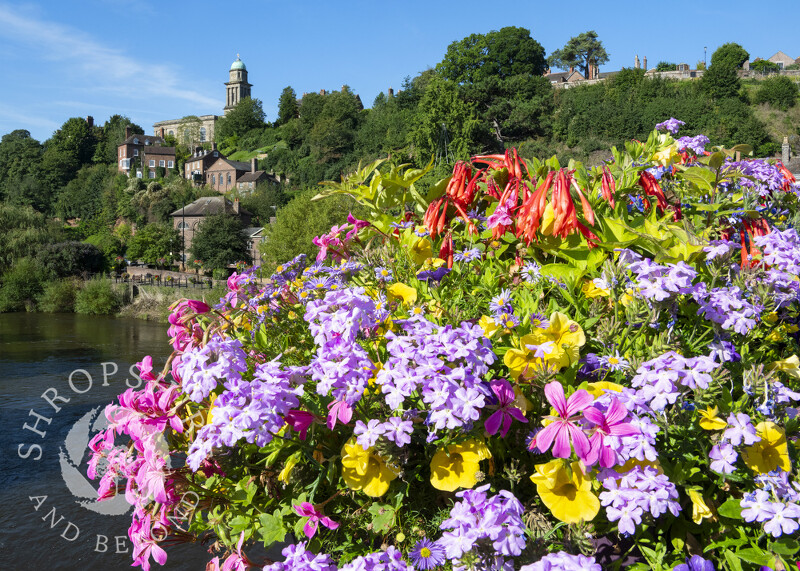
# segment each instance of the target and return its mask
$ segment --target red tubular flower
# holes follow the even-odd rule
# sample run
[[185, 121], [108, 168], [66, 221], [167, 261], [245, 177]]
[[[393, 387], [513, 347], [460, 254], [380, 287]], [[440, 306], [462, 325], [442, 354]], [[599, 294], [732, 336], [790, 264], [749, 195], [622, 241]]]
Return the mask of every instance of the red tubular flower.
[[448, 235], [444, 238], [439, 254], [439, 258], [445, 260], [448, 268], [453, 268], [453, 246], [452, 233], [448, 231]]
[[642, 171], [640, 174], [639, 184], [648, 196], [653, 196], [656, 198], [658, 207], [664, 212], [667, 208], [668, 204], [666, 198], [655, 177], [649, 171]]
[[782, 186], [782, 189], [787, 192], [791, 190], [792, 185], [796, 182], [796, 178], [785, 166], [782, 162], [777, 162], [776, 166], [783, 176], [784, 178], [784, 182]]
[[616, 190], [616, 184], [615, 180], [606, 166], [603, 166], [603, 170], [601, 180], [601, 192], [604, 199], [608, 201], [612, 208], [615, 208], [615, 199], [614, 194]]

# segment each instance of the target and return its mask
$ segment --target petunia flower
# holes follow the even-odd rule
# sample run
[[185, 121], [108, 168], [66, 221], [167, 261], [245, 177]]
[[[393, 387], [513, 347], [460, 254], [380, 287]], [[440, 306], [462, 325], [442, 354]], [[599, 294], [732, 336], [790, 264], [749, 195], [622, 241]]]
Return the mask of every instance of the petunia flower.
[[765, 474], [777, 468], [786, 471], [791, 471], [791, 463], [789, 458], [786, 438], [784, 430], [771, 421], [760, 422], [755, 428], [756, 434], [761, 440], [744, 449], [742, 455], [746, 465], [755, 472]]
[[701, 417], [698, 424], [705, 430], [711, 431], [723, 429], [727, 427], [727, 422], [718, 416], [718, 408], [709, 406], [704, 410], [697, 410]]
[[444, 491], [454, 491], [459, 488], [473, 488], [478, 481], [477, 474], [480, 470], [479, 464], [481, 460], [491, 458], [491, 454], [487, 447], [481, 441], [471, 440], [462, 443], [450, 445], [445, 449], [439, 449], [434, 455], [430, 463], [431, 473], [431, 483], [434, 488]]
[[343, 447], [341, 451], [342, 461], [342, 476], [348, 487], [354, 490], [362, 491], [370, 497], [380, 497], [387, 492], [391, 481], [397, 478], [398, 474], [393, 470], [373, 448], [365, 449], [358, 444], [352, 437]]
[[693, 505], [692, 514], [692, 518], [695, 523], [700, 524], [705, 519], [716, 519], [714, 514], [706, 503], [701, 492], [695, 489], [687, 489], [687, 493]]
[[315, 536], [319, 523], [332, 530], [339, 528], [339, 523], [335, 522], [326, 516], [323, 515], [321, 511], [317, 510], [314, 505], [309, 502], [302, 502], [301, 504], [293, 506], [297, 514], [303, 517], [309, 517], [303, 528], [304, 533], [309, 539]]
[[489, 435], [494, 435], [502, 428], [501, 436], [505, 437], [509, 430], [513, 419], [517, 420], [524, 423], [528, 422], [521, 411], [515, 406], [517, 399], [514, 389], [508, 381], [503, 379], [495, 379], [490, 382], [491, 389], [498, 399], [498, 404], [489, 406], [496, 406], [497, 410], [485, 421], [485, 426], [486, 430]]
[[600, 501], [592, 492], [592, 481], [584, 475], [578, 462], [573, 462], [568, 473], [565, 463], [559, 460], [555, 460], [536, 466], [536, 473], [530, 476], [531, 481], [535, 484], [539, 495], [545, 505], [558, 520], [569, 523], [587, 522], [593, 520], [600, 508]]
[[550, 417], [552, 421], [541, 431], [537, 434], [535, 442], [540, 452], [547, 452], [553, 444], [552, 454], [557, 458], [568, 458], [572, 450], [570, 441], [580, 459], [584, 459], [590, 448], [590, 443], [583, 430], [574, 423], [577, 419], [575, 415], [587, 408], [593, 399], [586, 390], [581, 389], [575, 392], [566, 400], [561, 382], [553, 381], [545, 386], [544, 392], [548, 401], [555, 409], [558, 416]]

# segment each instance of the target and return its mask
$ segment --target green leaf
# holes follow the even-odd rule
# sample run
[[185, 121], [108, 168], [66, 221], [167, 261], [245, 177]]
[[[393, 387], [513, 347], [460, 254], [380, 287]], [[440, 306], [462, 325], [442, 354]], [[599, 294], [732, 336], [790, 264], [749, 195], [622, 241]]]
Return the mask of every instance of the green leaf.
[[373, 517], [372, 521], [373, 531], [377, 533], [388, 533], [394, 525], [396, 513], [393, 507], [387, 504], [383, 504], [373, 503], [368, 510], [368, 511]]
[[730, 550], [726, 549], [723, 553], [724, 556], [729, 568], [734, 571], [743, 571], [740, 559]]
[[773, 561], [773, 557], [761, 549], [755, 548], [746, 548], [736, 551], [736, 556], [743, 560], [758, 565], [768, 565]]
[[741, 512], [742, 512], [742, 508], [740, 504], [740, 500], [735, 498], [730, 498], [718, 508], [718, 514], [728, 518], [735, 519], [742, 519]]
[[715, 176], [713, 172], [703, 167], [691, 167], [682, 173], [683, 178], [684, 178], [699, 188], [708, 192], [712, 191], [715, 180]]
[[800, 549], [800, 543], [796, 540], [788, 537], [784, 537], [776, 541], [771, 542], [770, 546], [770, 550], [780, 555], [791, 557]]
[[258, 531], [265, 546], [269, 545], [276, 542], [281, 542], [285, 539], [286, 532], [280, 512], [276, 509], [275, 515], [266, 513], [261, 515], [259, 519], [260, 526]]
[[577, 282], [584, 275], [584, 270], [567, 264], [559, 263], [543, 265], [541, 269], [541, 274], [548, 277], [553, 277], [560, 281], [569, 285]]

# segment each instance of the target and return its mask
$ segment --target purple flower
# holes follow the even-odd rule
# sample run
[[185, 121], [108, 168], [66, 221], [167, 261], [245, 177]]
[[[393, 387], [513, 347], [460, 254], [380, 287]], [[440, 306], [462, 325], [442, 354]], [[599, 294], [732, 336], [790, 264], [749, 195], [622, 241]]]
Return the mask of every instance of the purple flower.
[[756, 433], [755, 427], [751, 423], [749, 415], [741, 412], [736, 414], [730, 414], [727, 420], [728, 427], [723, 434], [722, 438], [731, 442], [734, 446], [738, 446], [743, 443], [749, 446], [762, 439]]
[[574, 555], [561, 551], [562, 552], [553, 553], [546, 555], [540, 560], [534, 563], [522, 566], [519, 571], [602, 571], [601, 565], [597, 563], [594, 557], [582, 555]]
[[723, 444], [713, 446], [709, 454], [709, 458], [713, 460], [710, 464], [710, 468], [715, 472], [723, 474], [729, 474], [735, 472], [735, 465], [738, 455], [730, 443], [721, 443]]
[[744, 496], [740, 501], [740, 506], [743, 508], [741, 514], [746, 522], [763, 522], [771, 519], [774, 514], [773, 508], [773, 504], [770, 500], [770, 496], [765, 490], [759, 489], [752, 493]]
[[356, 441], [362, 448], [366, 450], [372, 447], [375, 443], [384, 433], [383, 424], [376, 419], [372, 419], [366, 424], [360, 420], [356, 421], [354, 430], [354, 434], [357, 438]]
[[450, 273], [451, 269], [444, 266], [442, 266], [434, 270], [421, 271], [416, 276], [420, 281], [424, 281], [430, 284], [432, 282], [436, 283], [438, 284], [446, 275]]
[[481, 259], [482, 252], [477, 248], [473, 248], [471, 249], [466, 249], [462, 251], [454, 253], [453, 257], [454, 261], [469, 262]]
[[502, 428], [501, 436], [505, 437], [509, 430], [513, 419], [517, 420], [524, 423], [528, 422], [521, 411], [517, 407], [513, 406], [515, 402], [516, 396], [513, 388], [507, 380], [501, 379], [490, 380], [490, 386], [498, 401], [498, 405], [490, 405], [498, 408], [485, 422], [485, 426], [486, 430], [489, 435], [494, 435]]
[[678, 132], [681, 126], [685, 125], [685, 122], [679, 120], [674, 118], [671, 118], [663, 122], [656, 124], [655, 129], [658, 130], [665, 130], [669, 132], [674, 135]]
[[687, 558], [685, 563], [679, 565], [674, 567], [673, 571], [715, 571], [715, 567], [711, 561], [705, 559], [698, 555], [694, 555], [690, 558]]
[[544, 390], [547, 400], [555, 409], [558, 415], [557, 417], [549, 417], [553, 420], [536, 436], [536, 444], [540, 452], [547, 452], [553, 443], [553, 455], [558, 458], [568, 458], [571, 454], [572, 449], [570, 445], [570, 440], [579, 459], [583, 459], [590, 448], [590, 443], [583, 430], [576, 425], [574, 415], [586, 409], [593, 400], [592, 396], [585, 390], [581, 389], [572, 394], [568, 400], [565, 397], [562, 385], [557, 380], [547, 384]]
[[443, 564], [445, 560], [445, 552], [444, 548], [426, 538], [424, 538], [417, 543], [408, 555], [416, 569], [425, 570], [431, 569]]
[[688, 149], [699, 155], [704, 153], [706, 145], [710, 143], [709, 138], [704, 135], [698, 135], [694, 137], [690, 137], [686, 136], [680, 138], [676, 141], [679, 152]]
[[800, 508], [795, 504], [786, 504], [778, 502], [773, 502], [772, 507], [773, 515], [769, 521], [764, 524], [764, 531], [768, 532], [774, 537], [779, 537], [784, 534], [788, 535], [793, 534], [800, 528], [800, 524], [795, 519], [800, 517]]
[[398, 447], [402, 447], [411, 442], [411, 434], [413, 431], [413, 423], [409, 420], [404, 420], [400, 417], [391, 417], [382, 425], [385, 437], [395, 443]]

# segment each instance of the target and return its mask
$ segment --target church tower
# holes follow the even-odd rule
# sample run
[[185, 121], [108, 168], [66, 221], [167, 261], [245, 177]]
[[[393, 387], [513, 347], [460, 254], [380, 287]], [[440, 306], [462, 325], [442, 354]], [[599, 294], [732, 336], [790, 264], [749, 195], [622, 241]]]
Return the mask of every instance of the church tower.
[[252, 85], [248, 83], [246, 67], [237, 53], [237, 58], [231, 66], [229, 73], [229, 81], [225, 83], [227, 92], [226, 103], [224, 110], [225, 114], [233, 108], [244, 98], [251, 96], [251, 89]]

